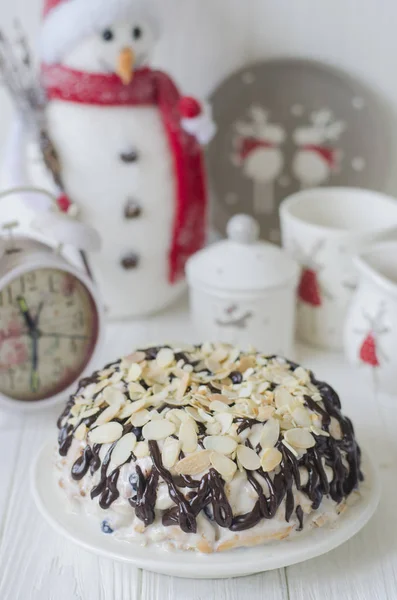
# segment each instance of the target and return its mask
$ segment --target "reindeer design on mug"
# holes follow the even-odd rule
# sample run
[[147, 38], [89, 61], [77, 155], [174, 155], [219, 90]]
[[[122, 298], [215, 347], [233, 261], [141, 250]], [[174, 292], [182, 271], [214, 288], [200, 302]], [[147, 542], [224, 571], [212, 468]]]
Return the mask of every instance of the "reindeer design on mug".
[[338, 140], [346, 128], [346, 124], [341, 121], [334, 120], [331, 111], [324, 109], [324, 110], [313, 112], [310, 117], [310, 124], [297, 128], [293, 134], [293, 139], [298, 148], [293, 159], [292, 168], [293, 173], [300, 183], [302, 189], [315, 187], [327, 181], [339, 165], [341, 157], [341, 152], [332, 145]]
[[238, 314], [239, 308], [237, 305], [229, 305], [224, 311], [224, 318], [217, 318], [215, 322], [219, 327], [225, 327], [241, 329], [246, 329], [248, 325], [248, 322], [253, 316], [252, 312], [246, 310], [244, 313]]
[[378, 386], [376, 371], [384, 361], [388, 362], [388, 358], [383, 351], [381, 346], [380, 337], [390, 331], [384, 324], [386, 313], [385, 303], [381, 303], [380, 307], [374, 317], [363, 311], [363, 316], [367, 324], [365, 329], [354, 330], [356, 334], [365, 335], [358, 349], [359, 359], [362, 364], [370, 366], [373, 370], [375, 390]]
[[283, 127], [279, 124], [269, 122], [269, 113], [260, 106], [252, 106], [250, 112], [250, 120], [246, 122], [240, 121], [236, 123], [235, 128], [237, 135], [234, 141], [235, 151], [232, 157], [233, 163], [237, 166], [242, 167], [246, 177], [252, 179], [254, 185], [253, 206], [255, 214], [272, 214], [275, 209], [274, 193], [275, 181], [281, 174], [284, 168], [284, 156], [280, 147], [285, 141], [286, 133]]
[[317, 314], [319, 309], [323, 306], [324, 298], [332, 300], [333, 296], [320, 280], [320, 274], [323, 266], [318, 260], [318, 255], [324, 246], [324, 240], [319, 240], [311, 247], [309, 252], [304, 252], [302, 248], [294, 241], [295, 253], [302, 268], [297, 291], [298, 308], [300, 308], [300, 318], [298, 323], [303, 329], [310, 328], [314, 334], [316, 330]]
[[298, 254], [302, 269], [300, 281], [298, 287], [298, 300], [303, 303], [315, 308], [321, 307], [323, 303], [323, 297], [333, 298], [326, 288], [320, 283], [319, 274], [323, 267], [317, 260], [318, 253], [322, 250], [324, 244], [324, 240], [319, 240], [314, 245], [309, 253], [304, 253], [302, 249], [295, 242], [295, 247]]

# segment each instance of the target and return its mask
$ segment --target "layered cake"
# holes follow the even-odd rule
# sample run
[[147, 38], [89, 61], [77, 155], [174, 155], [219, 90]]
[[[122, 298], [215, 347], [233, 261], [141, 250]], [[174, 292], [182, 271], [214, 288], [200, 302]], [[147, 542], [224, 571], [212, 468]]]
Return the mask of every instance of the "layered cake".
[[58, 483], [69, 500], [70, 509], [91, 516], [104, 533], [126, 541], [159, 544], [165, 549], [195, 550], [208, 553], [285, 539], [306, 530], [335, 522], [358, 491], [362, 479], [359, 450], [351, 421], [342, 414], [338, 394], [327, 384], [317, 380], [312, 372], [281, 357], [263, 355], [254, 351], [243, 352], [231, 346], [206, 343], [198, 346], [145, 348], [108, 365], [80, 382], [59, 420], [59, 444], [56, 461]]

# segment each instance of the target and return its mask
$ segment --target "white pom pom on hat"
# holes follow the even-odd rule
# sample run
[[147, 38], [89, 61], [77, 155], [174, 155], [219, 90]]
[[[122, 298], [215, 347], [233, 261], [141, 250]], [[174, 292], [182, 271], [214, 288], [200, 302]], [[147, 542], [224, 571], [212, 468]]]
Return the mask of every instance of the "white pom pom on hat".
[[157, 38], [159, 34], [159, 24], [155, 14], [150, 5], [150, 0], [44, 0], [43, 21], [40, 39], [40, 52], [42, 61], [48, 64], [58, 63], [62, 57], [85, 37], [102, 30], [116, 22], [128, 19], [141, 19], [150, 24]]

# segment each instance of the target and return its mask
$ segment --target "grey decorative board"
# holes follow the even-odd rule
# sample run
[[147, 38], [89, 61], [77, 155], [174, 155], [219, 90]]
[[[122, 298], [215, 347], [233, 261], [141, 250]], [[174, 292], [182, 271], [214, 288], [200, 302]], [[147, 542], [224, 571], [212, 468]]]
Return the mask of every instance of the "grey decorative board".
[[389, 173], [391, 158], [391, 144], [388, 120], [378, 98], [374, 93], [348, 75], [328, 66], [306, 60], [284, 59], [257, 63], [243, 69], [229, 77], [215, 92], [211, 100], [218, 131], [208, 150], [209, 167], [215, 202], [213, 209], [213, 223], [218, 231], [224, 234], [227, 221], [234, 214], [244, 212], [252, 215], [260, 221], [262, 237], [279, 243], [279, 227], [278, 208], [281, 201], [290, 194], [301, 189], [323, 185], [346, 185], [383, 191]]

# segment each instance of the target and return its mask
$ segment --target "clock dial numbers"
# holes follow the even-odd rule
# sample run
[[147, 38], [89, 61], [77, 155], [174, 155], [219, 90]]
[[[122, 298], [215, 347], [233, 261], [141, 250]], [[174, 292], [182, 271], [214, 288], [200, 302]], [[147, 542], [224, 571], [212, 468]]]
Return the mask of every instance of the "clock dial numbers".
[[98, 333], [98, 316], [93, 299], [84, 284], [72, 275], [64, 271], [52, 269], [40, 269], [33, 272], [29, 272], [15, 279], [1, 291], [0, 314], [0, 393], [12, 398], [24, 400], [35, 400], [48, 398], [67, 388], [84, 371], [96, 344]]

